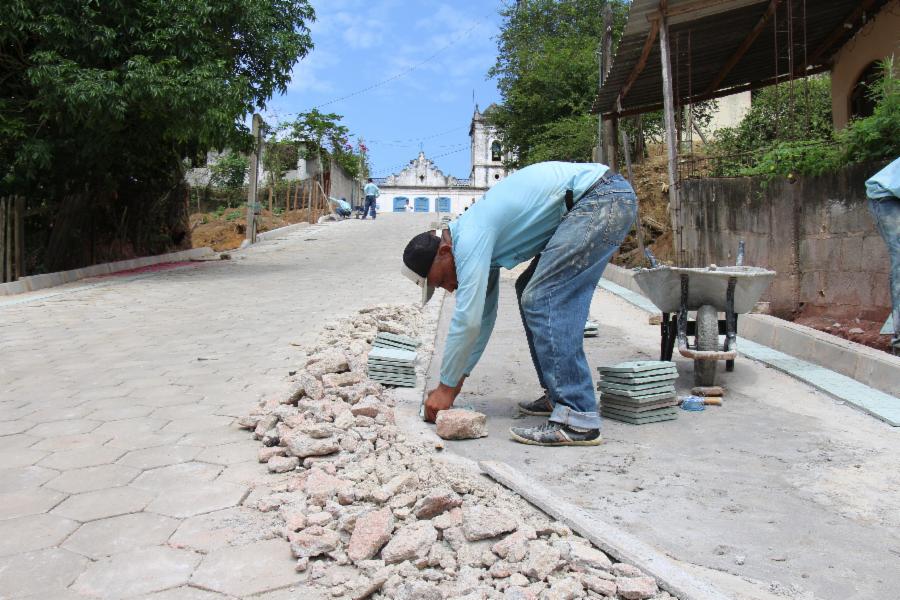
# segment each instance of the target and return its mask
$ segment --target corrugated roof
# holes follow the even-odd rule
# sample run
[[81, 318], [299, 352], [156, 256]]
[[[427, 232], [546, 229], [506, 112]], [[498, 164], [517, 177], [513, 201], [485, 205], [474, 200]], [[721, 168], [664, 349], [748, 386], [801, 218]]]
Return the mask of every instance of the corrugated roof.
[[[675, 93], [682, 103], [718, 96], [774, 82], [774, 78], [787, 79], [790, 71], [787, 58], [788, 8], [792, 11], [795, 77], [826, 70], [831, 57], [862, 25], [866, 17], [875, 13], [891, 0], [669, 0], [667, 10]], [[629, 13], [629, 18], [610, 72], [594, 103], [594, 112], [616, 113], [616, 100], [624, 89], [620, 115], [658, 109], [663, 103], [660, 52], [654, 17], [659, 15], [660, 0], [633, 0]], [[752, 31], [757, 35], [730, 69], [725, 69], [748, 39]], [[776, 26], [778, 30], [778, 64], [776, 69]], [[642, 67], [641, 58], [644, 51], [649, 51]]]

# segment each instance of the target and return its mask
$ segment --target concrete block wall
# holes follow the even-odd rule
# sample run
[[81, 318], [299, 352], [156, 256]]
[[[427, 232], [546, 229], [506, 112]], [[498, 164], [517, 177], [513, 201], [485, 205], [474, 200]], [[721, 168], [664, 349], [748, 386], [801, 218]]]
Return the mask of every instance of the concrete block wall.
[[856, 165], [818, 177], [802, 177], [793, 185], [783, 179], [768, 181], [758, 178], [733, 178], [689, 180], [682, 184], [684, 219], [683, 240], [687, 265], [733, 264], [739, 240], [746, 241], [745, 264], [765, 267], [776, 271], [778, 276], [763, 299], [769, 301], [773, 312], [785, 315], [803, 307], [812, 312], [827, 310], [831, 313], [876, 320], [885, 318], [890, 306], [888, 279], [889, 261], [884, 243], [877, 231], [868, 209], [864, 181], [882, 165]]

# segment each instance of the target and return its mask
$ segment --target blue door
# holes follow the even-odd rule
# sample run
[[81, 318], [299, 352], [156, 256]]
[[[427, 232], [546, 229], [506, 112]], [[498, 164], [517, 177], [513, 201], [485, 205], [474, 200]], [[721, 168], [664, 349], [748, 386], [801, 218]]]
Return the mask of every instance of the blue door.
[[408, 201], [408, 197], [393, 197], [393, 212], [405, 212]]
[[438, 197], [436, 200], [436, 208], [437, 212], [450, 212], [451, 200], [449, 197]]
[[429, 212], [429, 198], [425, 197], [416, 197], [414, 200], [414, 212]]

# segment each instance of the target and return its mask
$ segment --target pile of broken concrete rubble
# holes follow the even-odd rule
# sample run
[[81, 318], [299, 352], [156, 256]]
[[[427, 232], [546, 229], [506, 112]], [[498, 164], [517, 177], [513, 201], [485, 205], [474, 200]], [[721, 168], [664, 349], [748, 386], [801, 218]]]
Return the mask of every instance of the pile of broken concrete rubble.
[[271, 472], [282, 474], [267, 494], [256, 499], [257, 509], [278, 512], [284, 523], [283, 534], [297, 560], [295, 568], [306, 574], [306, 585], [332, 597], [411, 600], [478, 599], [672, 598], [635, 567], [611, 561], [608, 556], [497, 484], [443, 458], [433, 446], [407, 439], [395, 424], [392, 395], [366, 376], [366, 355], [378, 331], [417, 336], [421, 320], [420, 309], [410, 306], [378, 306], [327, 326], [295, 377], [291, 394], [267, 401], [240, 422], [262, 442], [259, 456]]

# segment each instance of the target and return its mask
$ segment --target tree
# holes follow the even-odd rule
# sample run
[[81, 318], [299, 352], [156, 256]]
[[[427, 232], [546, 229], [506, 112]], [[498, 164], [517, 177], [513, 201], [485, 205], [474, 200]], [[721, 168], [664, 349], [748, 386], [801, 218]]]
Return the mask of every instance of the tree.
[[354, 151], [353, 145], [349, 142], [350, 134], [349, 129], [340, 123], [344, 116], [334, 113], [322, 113], [317, 109], [313, 109], [308, 112], [299, 114], [290, 127], [289, 139], [304, 145], [308, 152], [315, 156], [319, 165], [320, 183], [325, 169], [325, 159], [332, 159], [344, 169], [350, 177], [363, 176], [368, 173], [368, 166], [365, 156], [366, 149], [362, 142], [358, 142], [358, 152]]
[[9, 0], [0, 16], [0, 185], [0, 194], [19, 193], [27, 197], [31, 206], [41, 205], [42, 227], [48, 231], [46, 268], [70, 268], [122, 253], [159, 252], [185, 239], [182, 190], [183, 160], [215, 148], [249, 149], [250, 137], [244, 122], [248, 114], [262, 107], [276, 91], [285, 91], [294, 64], [312, 48], [308, 25], [315, 15], [307, 0], [143, 0], [98, 3], [92, 0]]
[[250, 162], [247, 156], [234, 152], [227, 152], [220, 156], [216, 162], [210, 166], [210, 184], [215, 187], [223, 188], [233, 193], [238, 192], [243, 189]]
[[590, 109], [597, 92], [599, 77], [596, 51], [605, 27], [602, 16], [604, 7], [610, 3], [614, 17], [614, 41], [620, 36], [629, 4], [622, 0], [527, 0], [505, 6], [501, 11], [504, 21], [498, 41], [498, 59], [487, 75], [496, 79], [503, 100], [502, 105], [491, 111], [488, 118], [499, 130], [503, 146], [512, 152], [511, 167], [519, 167], [543, 160], [556, 159], [588, 161], [596, 141], [597, 122]]

